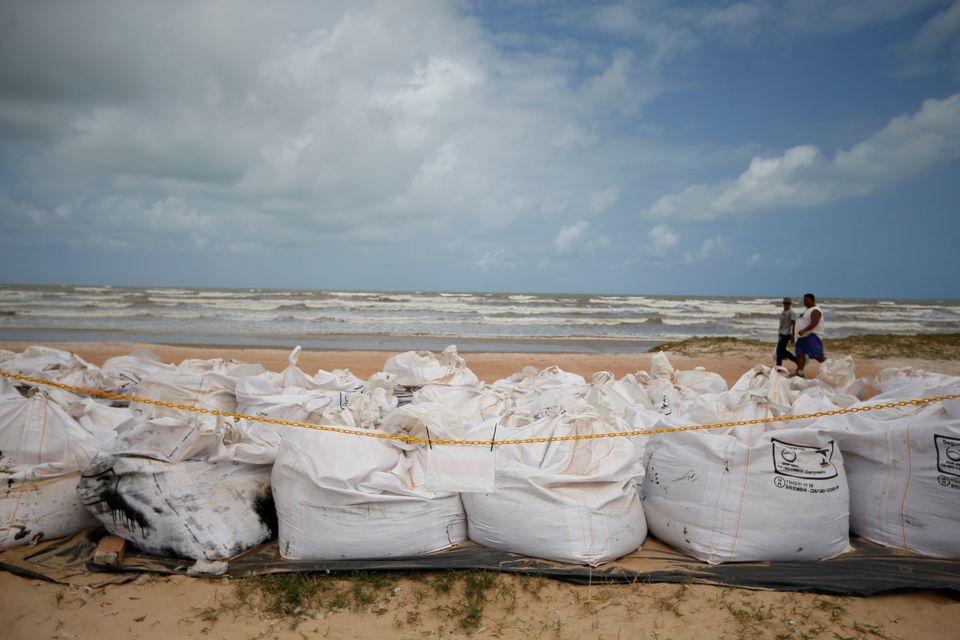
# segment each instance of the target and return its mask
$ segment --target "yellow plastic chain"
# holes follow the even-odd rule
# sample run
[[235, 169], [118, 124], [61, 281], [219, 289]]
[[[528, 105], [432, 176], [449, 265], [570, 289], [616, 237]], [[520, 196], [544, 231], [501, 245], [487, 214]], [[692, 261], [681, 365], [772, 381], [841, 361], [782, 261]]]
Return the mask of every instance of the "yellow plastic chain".
[[70, 391], [119, 400], [211, 415], [244, 419], [264, 423], [412, 443], [434, 445], [467, 445], [474, 446], [515, 445], [649, 435], [687, 431], [694, 431], [800, 420], [910, 406], [917, 406], [949, 400], [960, 399], [960, 394], [952, 394], [820, 412], [678, 427], [643, 430], [519, 439], [490, 440], [460, 440], [425, 438], [367, 430], [353, 429], [246, 415], [208, 408], [143, 398], [67, 384], [0, 370], [0, 375], [13, 380], [54, 387]]

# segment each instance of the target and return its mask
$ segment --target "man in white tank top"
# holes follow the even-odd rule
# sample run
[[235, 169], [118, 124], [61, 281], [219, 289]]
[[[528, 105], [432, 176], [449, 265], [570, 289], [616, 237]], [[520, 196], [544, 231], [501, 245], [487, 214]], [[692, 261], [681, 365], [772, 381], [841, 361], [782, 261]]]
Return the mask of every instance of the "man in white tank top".
[[808, 293], [803, 296], [804, 309], [796, 319], [796, 353], [798, 370], [795, 375], [799, 377], [805, 377], [804, 368], [808, 356], [820, 362], [825, 361], [822, 339], [824, 335], [824, 322], [823, 313], [817, 305], [814, 294]]

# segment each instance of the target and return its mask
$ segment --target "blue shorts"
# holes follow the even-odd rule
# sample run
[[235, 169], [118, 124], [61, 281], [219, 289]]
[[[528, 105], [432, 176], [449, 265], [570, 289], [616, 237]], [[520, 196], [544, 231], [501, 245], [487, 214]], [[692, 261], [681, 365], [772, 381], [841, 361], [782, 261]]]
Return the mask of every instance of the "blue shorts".
[[824, 357], [823, 345], [820, 337], [815, 334], [810, 334], [796, 339], [796, 355], [805, 354], [814, 359], [820, 360]]

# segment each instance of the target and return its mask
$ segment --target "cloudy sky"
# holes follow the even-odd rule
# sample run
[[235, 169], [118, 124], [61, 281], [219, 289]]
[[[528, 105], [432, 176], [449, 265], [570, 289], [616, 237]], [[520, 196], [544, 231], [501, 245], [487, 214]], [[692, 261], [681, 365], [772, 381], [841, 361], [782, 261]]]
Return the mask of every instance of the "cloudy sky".
[[960, 298], [960, 3], [940, 0], [747, 0], [736, 2], [336, 1], [43, 2], [3, 0], [0, 11], [0, 282], [350, 289], [781, 295], [809, 289], [835, 296]]

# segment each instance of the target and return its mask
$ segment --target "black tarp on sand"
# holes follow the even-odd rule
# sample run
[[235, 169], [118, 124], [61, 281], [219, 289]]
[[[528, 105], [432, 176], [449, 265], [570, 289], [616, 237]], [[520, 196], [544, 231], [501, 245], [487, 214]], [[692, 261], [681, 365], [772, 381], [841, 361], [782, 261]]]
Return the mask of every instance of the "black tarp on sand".
[[[231, 559], [226, 565], [226, 574], [234, 577], [281, 572], [316, 571], [479, 569], [543, 576], [578, 584], [650, 582], [688, 582], [757, 589], [788, 591], [809, 591], [832, 594], [869, 595], [883, 592], [926, 589], [942, 590], [960, 594], [960, 560], [928, 558], [858, 540], [853, 540], [854, 550], [831, 560], [798, 562], [758, 562], [709, 565], [673, 550], [652, 538], [648, 538], [641, 549], [617, 561], [594, 567], [548, 561], [494, 550], [468, 542], [431, 555], [381, 560], [296, 561], [281, 559], [275, 541], [261, 545]], [[23, 576], [65, 583], [93, 586], [130, 580], [140, 573], [185, 574], [194, 563], [189, 560], [151, 556], [129, 548], [123, 563], [115, 566], [100, 566], [93, 563], [93, 552], [102, 531], [84, 531], [72, 537], [44, 542], [35, 546], [14, 548], [0, 553], [0, 568]]]

